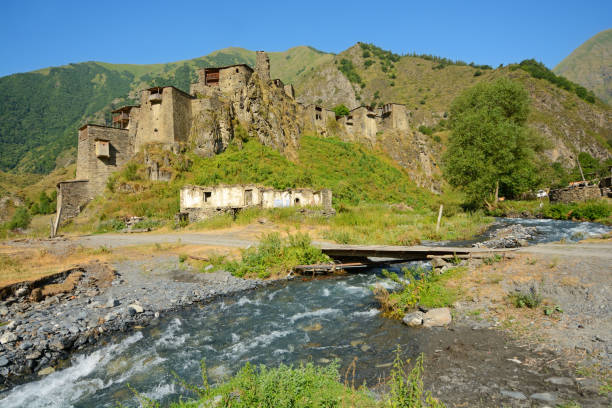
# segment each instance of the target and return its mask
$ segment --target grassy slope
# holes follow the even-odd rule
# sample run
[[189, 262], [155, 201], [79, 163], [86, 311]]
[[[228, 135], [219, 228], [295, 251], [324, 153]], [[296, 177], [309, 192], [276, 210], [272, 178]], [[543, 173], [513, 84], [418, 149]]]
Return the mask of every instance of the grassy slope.
[[598, 97], [612, 105], [612, 29], [608, 29], [597, 34], [588, 40], [576, 49], [553, 69], [554, 72], [584, 86], [589, 89], [593, 90]]
[[[275, 150], [264, 146], [254, 139], [241, 146], [233, 145], [223, 153], [211, 158], [189, 155], [192, 165], [188, 171], [174, 171], [174, 178], [170, 183], [146, 181], [144, 168], [140, 166], [130, 174], [125, 170], [117, 174], [111, 183], [114, 192], [108, 190], [86, 207], [85, 212], [63, 231], [91, 232], [92, 228], [102, 231], [113, 229], [114, 219], [129, 215], [144, 216], [159, 220], [163, 223], [171, 223], [179, 208], [179, 192], [182, 185], [189, 184], [209, 185], [216, 184], [254, 183], [278, 188], [311, 187], [332, 189], [337, 216], [329, 218], [304, 215], [293, 209], [283, 209], [240, 213], [237, 220], [233, 222], [231, 216], [216, 218], [193, 228], [219, 228], [251, 223], [262, 215], [280, 224], [297, 226], [314, 225], [326, 230], [323, 237], [345, 243], [367, 243], [411, 244], [424, 239], [463, 239], [477, 233], [491, 220], [479, 214], [466, 214], [459, 211], [456, 197], [438, 197], [416, 186], [405, 170], [385, 156], [355, 143], [347, 143], [335, 139], [303, 135], [297, 161], [290, 161]], [[444, 200], [445, 218], [439, 231], [435, 230], [437, 211], [440, 200]], [[142, 157], [137, 156], [133, 162], [142, 164]], [[174, 163], [181, 161], [171, 155], [170, 160]], [[136, 193], [123, 193], [127, 189]]]
[[[122, 105], [137, 102], [138, 90], [154, 85], [173, 85], [185, 90], [197, 77], [197, 70], [203, 67], [247, 63], [254, 66], [256, 52], [238, 48], [226, 48], [198, 58], [166, 64], [135, 65], [131, 64], [112, 64], [100, 62], [89, 62], [49, 68], [32, 72], [7, 76], [0, 78], [0, 94], [4, 95], [0, 103], [0, 170], [30, 173], [48, 173], [56, 167], [56, 158], [76, 144], [76, 129], [87, 121], [102, 123], [110, 118], [110, 110]], [[271, 52], [272, 76], [281, 78], [284, 82], [291, 83], [308, 68], [314, 68], [334, 57], [330, 55], [302, 45], [283, 52]]]

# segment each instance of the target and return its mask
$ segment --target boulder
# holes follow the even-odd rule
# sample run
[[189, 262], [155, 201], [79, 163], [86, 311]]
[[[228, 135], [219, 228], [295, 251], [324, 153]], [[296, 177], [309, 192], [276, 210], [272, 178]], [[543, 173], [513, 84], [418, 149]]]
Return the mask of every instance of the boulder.
[[449, 308], [436, 308], [430, 310], [424, 314], [423, 319], [423, 327], [431, 327], [442, 326], [447, 325], [451, 323], [452, 319], [451, 313]]
[[425, 314], [424, 313], [420, 311], [415, 311], [417, 312], [407, 313], [402, 320], [403, 323], [411, 327], [417, 327], [422, 325], [423, 323], [423, 318]]
[[431, 259], [431, 262], [432, 268], [436, 269], [446, 267], [444, 266], [448, 266], [448, 264], [445, 260], [440, 257], [435, 257]]

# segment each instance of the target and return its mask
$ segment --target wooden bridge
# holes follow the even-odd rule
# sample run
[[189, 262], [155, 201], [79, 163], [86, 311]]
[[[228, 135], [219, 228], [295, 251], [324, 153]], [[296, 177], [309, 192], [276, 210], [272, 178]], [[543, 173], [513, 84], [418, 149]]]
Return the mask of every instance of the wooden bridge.
[[503, 256], [516, 249], [499, 249], [452, 247], [403, 246], [402, 246], [320, 244], [321, 251], [338, 263], [307, 265], [299, 265], [293, 268], [297, 274], [322, 274], [370, 267], [374, 265], [398, 263], [410, 261], [425, 260], [436, 258], [449, 259], [457, 258], [461, 259], [480, 258], [488, 258], [497, 255]]
[[435, 257], [448, 258], [457, 257], [462, 259], [471, 258], [484, 258], [493, 256], [496, 254], [502, 255], [515, 249], [496, 249], [480, 248], [421, 246], [397, 246], [375, 245], [356, 245], [322, 244], [321, 251], [333, 259], [340, 260], [352, 260], [372, 258], [386, 258], [404, 261], [425, 260]]

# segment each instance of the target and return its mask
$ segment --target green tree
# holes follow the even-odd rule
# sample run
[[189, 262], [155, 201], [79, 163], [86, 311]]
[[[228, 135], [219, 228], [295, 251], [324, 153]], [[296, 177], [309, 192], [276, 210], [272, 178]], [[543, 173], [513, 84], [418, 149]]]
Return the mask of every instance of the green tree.
[[19, 207], [16, 211], [11, 220], [7, 224], [8, 230], [13, 230], [18, 228], [23, 229], [27, 228], [29, 225], [31, 220], [31, 216], [26, 207]]
[[521, 85], [505, 78], [501, 78], [493, 82], [481, 83], [465, 91], [454, 100], [451, 107], [450, 124], [452, 130], [447, 151], [443, 158], [445, 175], [450, 184], [460, 188], [466, 193], [469, 203], [473, 205], [481, 205], [496, 196], [496, 192], [501, 195], [511, 198], [538, 185], [537, 168], [535, 161], [535, 150], [540, 148], [537, 136], [528, 130], [526, 123], [529, 110], [529, 101], [527, 93]]
[[350, 111], [349, 110], [344, 104], [341, 104], [334, 107], [333, 110], [334, 111], [336, 116], [344, 116], [348, 115]]

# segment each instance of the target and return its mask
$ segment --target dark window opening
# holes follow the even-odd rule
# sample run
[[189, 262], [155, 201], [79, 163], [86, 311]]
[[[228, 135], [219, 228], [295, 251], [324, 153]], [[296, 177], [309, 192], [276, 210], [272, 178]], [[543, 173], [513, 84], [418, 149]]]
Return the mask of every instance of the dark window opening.
[[295, 198], [294, 202], [296, 205], [300, 204], [300, 200], [299, 198]]
[[212, 196], [212, 192], [204, 192], [204, 200], [205, 202], [209, 202], [210, 201]]
[[321, 115], [317, 113], [315, 116], [316, 120], [321, 120]]
[[236, 69], [236, 73], [239, 73], [239, 69], [237, 67]]

